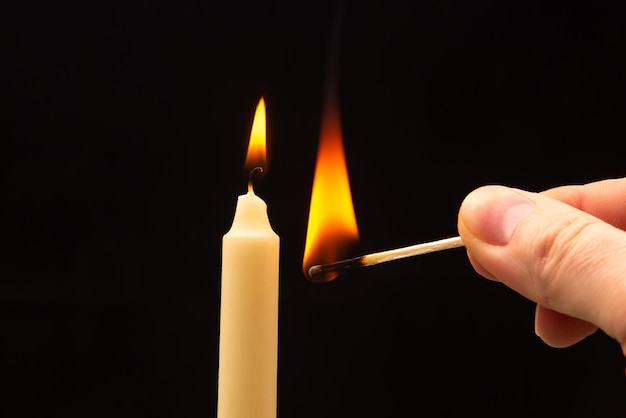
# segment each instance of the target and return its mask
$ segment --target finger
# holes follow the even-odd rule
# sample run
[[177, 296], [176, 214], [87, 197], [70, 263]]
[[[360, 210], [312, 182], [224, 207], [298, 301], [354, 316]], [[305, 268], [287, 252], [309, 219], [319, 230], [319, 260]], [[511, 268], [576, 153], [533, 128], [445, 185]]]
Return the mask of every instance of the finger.
[[490, 272], [483, 268], [480, 264], [472, 255], [468, 250], [467, 252], [468, 258], [472, 266], [476, 271], [478, 273], [484, 277], [488, 279], [493, 281], [497, 281], [498, 279], [492, 275], [491, 274]]
[[541, 193], [542, 194], [561, 201], [577, 208], [609, 223], [623, 230], [626, 230], [626, 178], [618, 178], [599, 181], [583, 185], [569, 186], [563, 186], [547, 190]]
[[[618, 178], [594, 182], [582, 185], [564, 186], [547, 190], [541, 193], [561, 201], [599, 218], [621, 229], [626, 229], [626, 182], [626, 178]], [[535, 316], [535, 330], [538, 336], [549, 345], [555, 347], [566, 347], [578, 342], [597, 330], [594, 325], [582, 320], [568, 316], [538, 305]]]
[[570, 346], [582, 340], [596, 331], [597, 327], [589, 322], [549, 309], [541, 305], [537, 305], [535, 315], [535, 332], [545, 343], [553, 347], [561, 348]]
[[462, 203], [459, 213], [458, 229], [464, 244], [476, 263], [490, 275], [530, 299], [552, 310], [595, 324], [622, 343], [626, 353], [626, 239], [626, 233], [591, 215], [547, 196], [499, 186], [485, 186], [470, 193]]

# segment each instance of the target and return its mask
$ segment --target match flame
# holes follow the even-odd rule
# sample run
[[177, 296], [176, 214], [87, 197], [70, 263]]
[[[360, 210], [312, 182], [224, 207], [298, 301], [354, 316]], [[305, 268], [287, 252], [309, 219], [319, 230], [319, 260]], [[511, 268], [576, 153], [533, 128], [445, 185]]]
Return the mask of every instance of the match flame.
[[[338, 100], [327, 100], [323, 114], [319, 145], [311, 198], [303, 264], [303, 270], [306, 276], [310, 266], [318, 264], [325, 264], [337, 261], [344, 257], [349, 247], [360, 239], [353, 206], [343, 143], [339, 113]], [[326, 280], [331, 281], [337, 274], [327, 275]]]
[[266, 111], [264, 99], [262, 96], [257, 105], [251, 131], [246, 160], [246, 169], [250, 170], [256, 167], [261, 167], [266, 168], [267, 163], [266, 152]]

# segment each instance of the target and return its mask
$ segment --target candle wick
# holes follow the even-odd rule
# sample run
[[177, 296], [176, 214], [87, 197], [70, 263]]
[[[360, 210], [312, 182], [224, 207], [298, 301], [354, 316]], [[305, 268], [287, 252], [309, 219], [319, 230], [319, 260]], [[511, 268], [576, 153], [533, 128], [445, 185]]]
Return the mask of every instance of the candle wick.
[[253, 193], [254, 192], [253, 187], [253, 182], [257, 175], [263, 172], [263, 168], [259, 166], [254, 168], [250, 171], [248, 185], [248, 191]]

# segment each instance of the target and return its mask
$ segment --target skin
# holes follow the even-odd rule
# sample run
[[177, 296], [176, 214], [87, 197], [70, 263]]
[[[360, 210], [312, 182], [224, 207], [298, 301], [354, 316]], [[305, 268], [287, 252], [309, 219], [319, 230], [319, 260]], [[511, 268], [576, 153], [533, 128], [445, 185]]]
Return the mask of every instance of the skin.
[[626, 178], [599, 181], [583, 185], [558, 187], [539, 193], [534, 193], [502, 186], [483, 186], [469, 193], [461, 204], [458, 216], [458, 229], [473, 267], [481, 275], [489, 279], [499, 281], [536, 303], [535, 331], [544, 342], [553, 347], [566, 347], [576, 343], [600, 329], [617, 340], [626, 356]]

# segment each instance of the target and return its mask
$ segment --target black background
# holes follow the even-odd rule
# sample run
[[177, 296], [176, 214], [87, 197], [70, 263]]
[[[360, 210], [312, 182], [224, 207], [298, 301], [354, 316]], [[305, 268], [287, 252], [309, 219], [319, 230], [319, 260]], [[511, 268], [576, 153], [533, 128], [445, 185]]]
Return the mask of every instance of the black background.
[[[622, 416], [626, 408], [625, 363], [618, 344], [601, 332], [566, 350], [547, 347], [533, 334], [533, 304], [502, 285], [484, 280], [473, 271], [462, 248], [355, 271], [327, 284], [310, 284], [300, 272], [316, 153], [331, 29], [338, 2], [231, 1], [218, 4], [207, 1], [45, 3], [3, 7], [2, 22], [4, 42], [2, 88], [4, 249], [0, 266], [0, 377], [5, 388], [0, 394], [0, 405], [6, 417], [213, 417], [216, 412], [221, 238], [231, 225], [237, 195], [245, 192], [244, 158], [255, 105], [262, 95], [267, 103], [269, 167], [255, 188], [268, 205], [270, 220], [281, 241], [278, 413], [279, 417], [522, 416]], [[369, 1], [345, 3], [336, 65], [347, 162], [361, 240], [353, 255], [456, 235], [456, 214], [464, 195], [479, 185], [497, 183], [538, 191], [554, 186], [624, 176], [624, 53], [626, 30], [615, 3], [596, 1], [587, 4], [515, 1]]]

